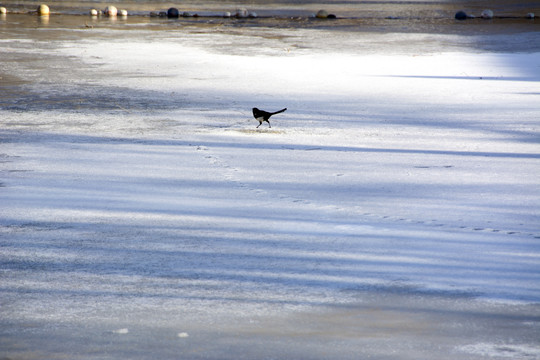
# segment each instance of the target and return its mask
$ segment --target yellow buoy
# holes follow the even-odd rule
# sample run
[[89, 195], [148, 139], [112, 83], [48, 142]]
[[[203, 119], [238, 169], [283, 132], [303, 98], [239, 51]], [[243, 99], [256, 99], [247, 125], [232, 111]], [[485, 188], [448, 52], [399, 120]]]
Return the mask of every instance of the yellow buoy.
[[50, 14], [50, 10], [48, 6], [44, 4], [42, 4], [38, 7], [37, 11], [38, 15], [48, 15]]

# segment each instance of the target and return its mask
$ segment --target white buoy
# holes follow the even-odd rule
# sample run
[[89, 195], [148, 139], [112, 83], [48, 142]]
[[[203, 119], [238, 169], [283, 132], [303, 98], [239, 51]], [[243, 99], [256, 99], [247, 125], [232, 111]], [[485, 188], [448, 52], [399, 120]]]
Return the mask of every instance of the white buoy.
[[93, 16], [98, 16], [99, 14], [98, 10], [96, 9], [91, 9], [90, 11], [90, 15]]
[[493, 15], [494, 15], [492, 10], [487, 9], [482, 11], [481, 16], [484, 19], [493, 19]]
[[46, 15], [50, 15], [50, 10], [48, 6], [44, 4], [42, 4], [38, 7], [37, 11], [38, 15], [42, 16]]
[[181, 332], [176, 335], [180, 338], [185, 338], [189, 337], [189, 334], [186, 332]]
[[231, 17], [231, 13], [227, 11], [227, 13], [226, 11], [223, 15], [224, 18], [230, 18]]
[[325, 10], [319, 10], [316, 15], [316, 17], [320, 19], [324, 19], [328, 18], [328, 12]]
[[114, 6], [107, 6], [104, 11], [105, 15], [113, 17], [113, 16], [117, 16], [118, 12], [117, 8]]
[[248, 10], [245, 8], [239, 8], [236, 13], [236, 17], [241, 18], [246, 18], [248, 15]]
[[7, 14], [7, 9], [4, 7], [0, 7], [0, 14], [3, 15]]
[[124, 17], [128, 16], [128, 11], [124, 9], [118, 11], [118, 15]]
[[528, 13], [526, 17], [529, 19], [533, 19], [535, 18], [535, 14], [531, 12], [529, 13]]

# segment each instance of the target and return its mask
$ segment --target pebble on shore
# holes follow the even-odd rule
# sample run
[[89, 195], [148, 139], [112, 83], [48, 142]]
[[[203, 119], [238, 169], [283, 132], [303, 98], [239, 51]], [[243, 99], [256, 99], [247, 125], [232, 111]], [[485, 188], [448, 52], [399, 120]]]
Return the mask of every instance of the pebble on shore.
[[42, 16], [49, 15], [50, 15], [50, 10], [48, 6], [44, 4], [42, 4], [38, 7], [37, 11], [38, 15]]

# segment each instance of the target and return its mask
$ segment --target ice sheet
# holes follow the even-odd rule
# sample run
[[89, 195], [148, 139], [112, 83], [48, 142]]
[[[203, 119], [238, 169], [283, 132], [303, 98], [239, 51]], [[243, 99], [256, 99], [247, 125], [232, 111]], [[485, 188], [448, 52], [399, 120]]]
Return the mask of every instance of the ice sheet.
[[[379, 40], [377, 53], [363, 54], [358, 47], [332, 46], [330, 54], [320, 40], [311, 40], [308, 47], [292, 46], [316, 35], [335, 45], [340, 34], [289, 29], [281, 41], [258, 29], [256, 33], [117, 31], [100, 31], [51, 42], [14, 40], [3, 44], [3, 68], [22, 81], [7, 89], [0, 112], [2, 186], [0, 190], [2, 355], [35, 358], [178, 358], [206, 359], [275, 358], [357, 358], [358, 354], [379, 358], [452, 359], [465, 356], [470, 359], [509, 355], [525, 359], [538, 356], [540, 282], [538, 108], [539, 54], [460, 51], [446, 47], [410, 52], [382, 45], [390, 38], [401, 44], [424, 35], [387, 35]], [[250, 113], [253, 105], [268, 110], [289, 109], [271, 119], [272, 129], [258, 128]]]

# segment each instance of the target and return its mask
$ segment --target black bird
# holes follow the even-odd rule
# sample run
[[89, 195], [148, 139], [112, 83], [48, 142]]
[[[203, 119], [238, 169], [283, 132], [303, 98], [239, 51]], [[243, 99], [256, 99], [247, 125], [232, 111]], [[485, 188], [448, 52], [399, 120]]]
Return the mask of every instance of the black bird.
[[272, 113], [261, 110], [257, 108], [253, 108], [252, 110], [254, 118], [259, 121], [259, 126], [258, 124], [257, 129], [264, 121], [268, 122], [269, 126], [270, 129], [272, 127], [271, 126], [269, 122], [269, 118], [273, 115], [283, 112], [287, 110], [287, 108], [277, 111]]

